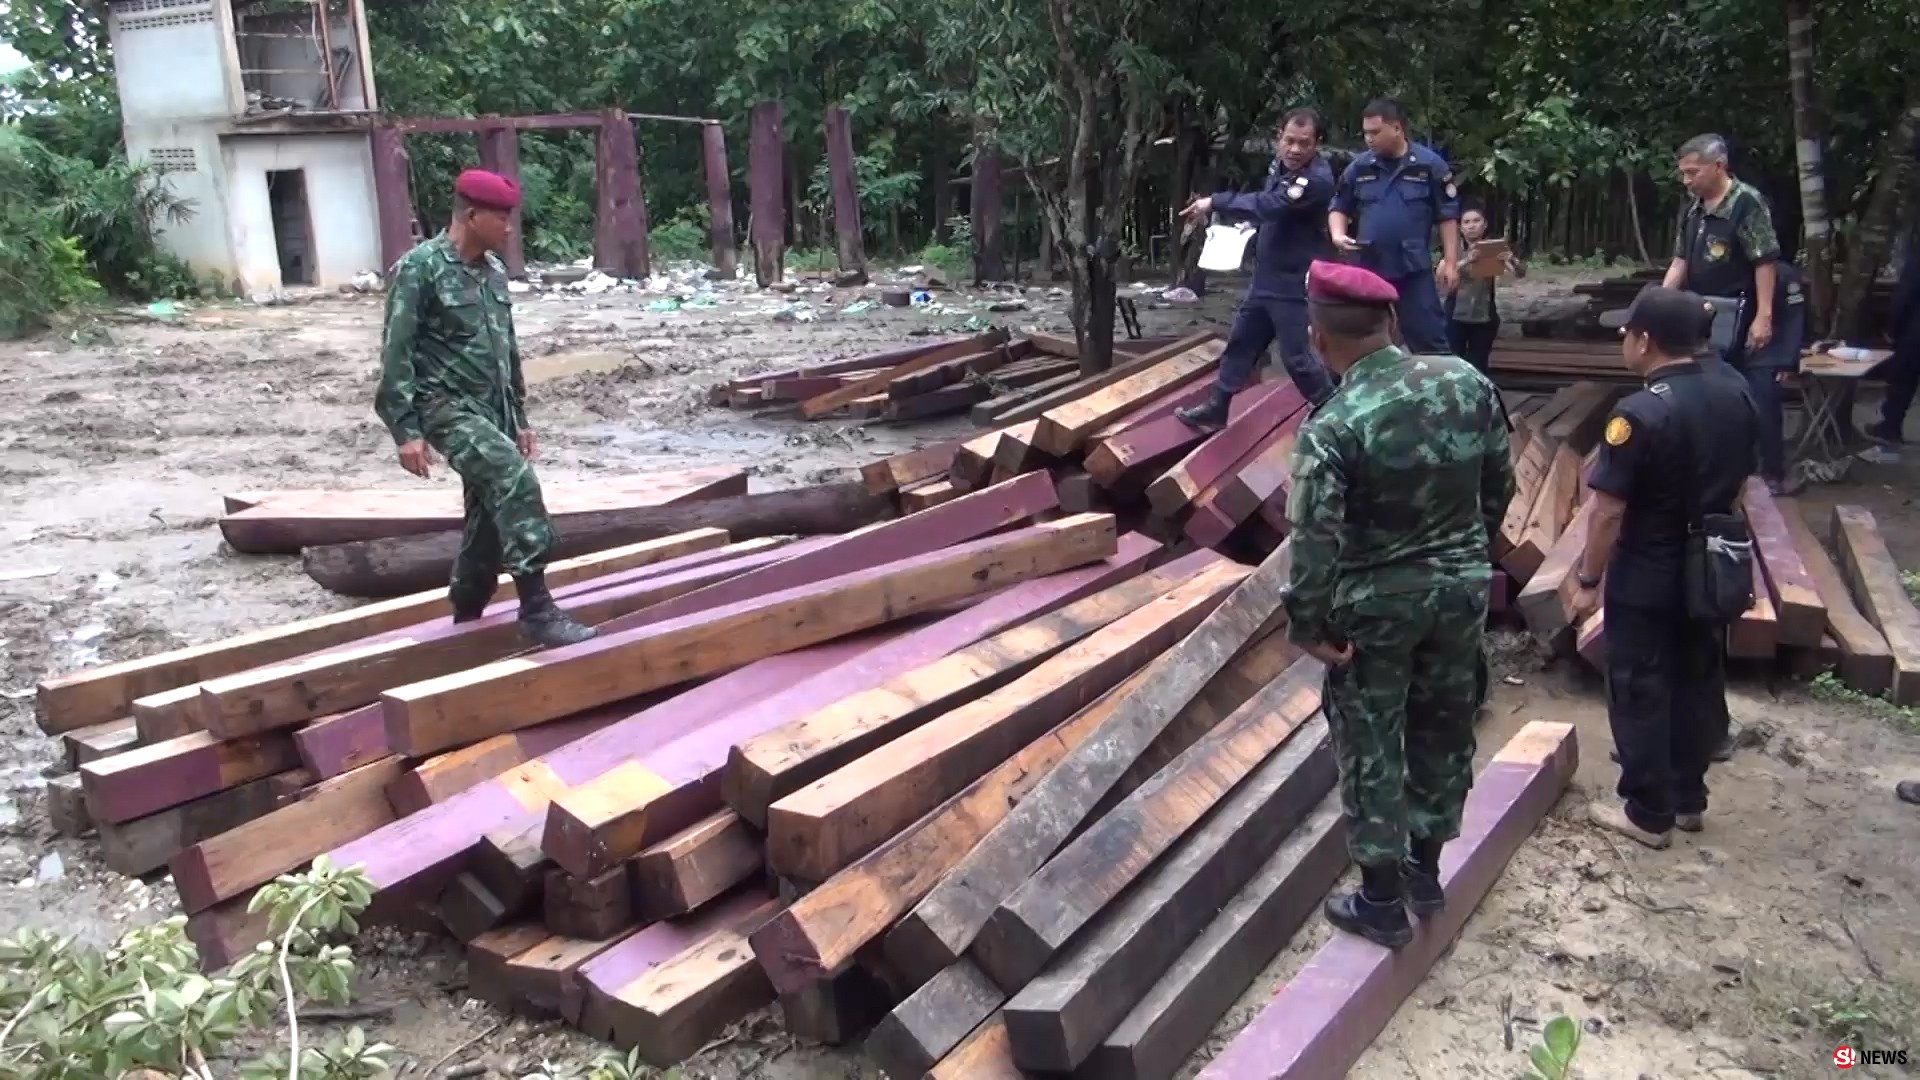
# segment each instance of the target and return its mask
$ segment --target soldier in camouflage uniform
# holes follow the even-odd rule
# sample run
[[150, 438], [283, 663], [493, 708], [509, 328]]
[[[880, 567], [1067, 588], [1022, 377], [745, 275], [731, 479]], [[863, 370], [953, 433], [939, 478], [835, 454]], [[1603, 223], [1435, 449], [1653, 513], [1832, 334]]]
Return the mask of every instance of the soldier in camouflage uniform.
[[1489, 542], [1514, 492], [1506, 425], [1493, 384], [1458, 357], [1410, 354], [1394, 344], [1393, 285], [1360, 267], [1315, 262], [1308, 277], [1313, 347], [1341, 380], [1337, 391], [1298, 431], [1288, 512], [1292, 541], [1292, 591], [1287, 603], [1291, 639], [1328, 665], [1324, 706], [1337, 752], [1349, 850], [1362, 872], [1361, 890], [1331, 898], [1325, 908], [1333, 925], [1392, 948], [1412, 940], [1407, 908], [1425, 917], [1444, 906], [1438, 875], [1442, 844], [1458, 835], [1464, 801], [1472, 781], [1473, 721], [1484, 698], [1482, 646], [1490, 577]]
[[554, 533], [531, 463], [537, 441], [525, 418], [525, 390], [504, 269], [494, 253], [503, 247], [520, 191], [511, 180], [483, 170], [470, 170], [457, 177], [453, 219], [447, 231], [407, 252], [394, 266], [388, 288], [381, 378], [375, 409], [397, 442], [402, 467], [423, 478], [429, 475], [431, 448], [444, 455], [463, 481], [465, 514], [463, 543], [453, 566], [450, 595], [455, 623], [481, 618], [503, 569], [515, 579], [521, 634], [536, 644], [552, 647], [588, 640], [594, 633], [556, 607], [543, 576]]

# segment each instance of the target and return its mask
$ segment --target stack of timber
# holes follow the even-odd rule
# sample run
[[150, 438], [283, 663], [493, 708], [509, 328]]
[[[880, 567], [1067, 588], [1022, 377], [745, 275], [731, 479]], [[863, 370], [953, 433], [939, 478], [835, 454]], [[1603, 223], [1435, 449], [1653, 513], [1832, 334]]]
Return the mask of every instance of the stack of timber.
[[1626, 367], [1617, 337], [1611, 341], [1556, 340], [1524, 337], [1502, 338], [1496, 342], [1490, 357], [1492, 373], [1502, 387], [1510, 389], [1550, 388], [1577, 380], [1598, 381], [1635, 385], [1641, 380]]
[[[796, 410], [805, 419], [869, 420], [903, 422], [966, 412], [1006, 395], [1060, 389], [1081, 379], [1074, 343], [1041, 333], [1015, 338], [998, 329], [969, 337], [925, 343], [806, 367], [748, 376], [712, 386], [708, 391], [708, 404], [735, 408]], [[1172, 339], [1146, 339], [1116, 342], [1116, 351], [1124, 355], [1143, 353]]]
[[[453, 624], [440, 590], [47, 680], [38, 687], [41, 726], [64, 741], [78, 772], [57, 784], [63, 829], [96, 832], [108, 864], [131, 875], [170, 871], [203, 964], [217, 969], [262, 942], [269, 928], [246, 908], [256, 888], [321, 856], [366, 874], [375, 894], [367, 919], [439, 924], [467, 950], [469, 995], [523, 1015], [560, 1019], [665, 1067], [691, 1056], [746, 1016], [771, 1005], [796, 1037], [867, 1047], [891, 1075], [974, 1076], [1089, 1069], [1102, 1076], [1172, 1076], [1345, 869], [1331, 740], [1321, 709], [1322, 667], [1287, 641], [1283, 600], [1291, 553], [1284, 541], [1255, 563], [1125, 530], [1113, 514], [1069, 511], [1052, 473], [1036, 466], [922, 510], [874, 522], [855, 516], [803, 539], [744, 538], [710, 527], [588, 552], [554, 569], [559, 601], [602, 633], [581, 645], [529, 652], [516, 636], [510, 595], [477, 621]], [[1284, 448], [1303, 405], [1287, 384], [1263, 384], [1219, 435], [1179, 439], [1139, 498], [1159, 506], [1223, 493], [1237, 480], [1284, 484]], [[1200, 341], [1035, 418], [1026, 445], [1054, 457], [1096, 440], [1119, 449], [1124, 416], [1155, 424], [1136, 380], [1203, 383], [1218, 344]], [[1585, 432], [1592, 393], [1541, 422], [1563, 439]], [[1491, 830], [1515, 844], [1532, 823], [1503, 812]], [[1470, 872], [1482, 891], [1499, 868], [1482, 858]]]

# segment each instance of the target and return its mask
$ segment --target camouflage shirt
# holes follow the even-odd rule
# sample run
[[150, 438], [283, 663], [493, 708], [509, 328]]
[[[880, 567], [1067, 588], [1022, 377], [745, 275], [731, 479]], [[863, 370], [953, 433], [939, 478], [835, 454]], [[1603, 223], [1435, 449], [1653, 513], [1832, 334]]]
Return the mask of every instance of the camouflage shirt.
[[[1694, 198], [1683, 213], [1683, 222], [1703, 216], [1732, 220], [1742, 200], [1751, 200], [1752, 206], [1737, 230], [1740, 252], [1749, 262], [1761, 263], [1777, 259], [1781, 252], [1769, 206], [1758, 190], [1743, 181], [1734, 178], [1727, 194], [1711, 210], [1705, 207], [1703, 200]], [[1676, 235], [1674, 258], [1689, 258], [1691, 238], [1684, 226]]]
[[1490, 538], [1504, 517], [1514, 486], [1506, 425], [1494, 385], [1461, 359], [1428, 355], [1412, 356], [1395, 345], [1362, 358], [1344, 376], [1337, 392], [1300, 429], [1292, 463], [1293, 480], [1288, 509], [1292, 547], [1292, 594], [1287, 605], [1292, 640], [1302, 643], [1337, 640], [1329, 625], [1337, 607], [1357, 599], [1419, 591], [1450, 582], [1487, 580], [1490, 576]]
[[447, 403], [485, 417], [511, 436], [526, 427], [524, 408], [525, 390], [504, 267], [493, 254], [477, 265], [464, 261], [445, 232], [411, 250], [395, 264], [387, 291], [381, 377], [375, 408], [398, 444], [424, 437], [423, 414], [431, 404]]

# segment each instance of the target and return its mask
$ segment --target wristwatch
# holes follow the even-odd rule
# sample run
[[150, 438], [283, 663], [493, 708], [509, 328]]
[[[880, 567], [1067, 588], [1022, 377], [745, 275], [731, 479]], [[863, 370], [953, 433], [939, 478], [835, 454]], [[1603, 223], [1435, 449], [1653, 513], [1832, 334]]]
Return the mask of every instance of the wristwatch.
[[1597, 577], [1590, 577], [1584, 574], [1576, 573], [1576, 580], [1578, 585], [1584, 589], [1594, 589], [1599, 587], [1601, 583], [1601, 578]]

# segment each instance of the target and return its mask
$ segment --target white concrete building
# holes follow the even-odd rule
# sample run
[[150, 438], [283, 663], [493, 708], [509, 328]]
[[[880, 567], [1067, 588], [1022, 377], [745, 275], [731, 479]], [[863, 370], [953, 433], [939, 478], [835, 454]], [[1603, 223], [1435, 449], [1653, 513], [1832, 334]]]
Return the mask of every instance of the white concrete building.
[[193, 201], [193, 216], [185, 224], [163, 224], [162, 244], [200, 272], [222, 277], [244, 295], [298, 285], [331, 287], [350, 280], [358, 271], [382, 268], [369, 127], [377, 108], [362, 0], [110, 0], [108, 22], [129, 157], [151, 163], [177, 195]]

